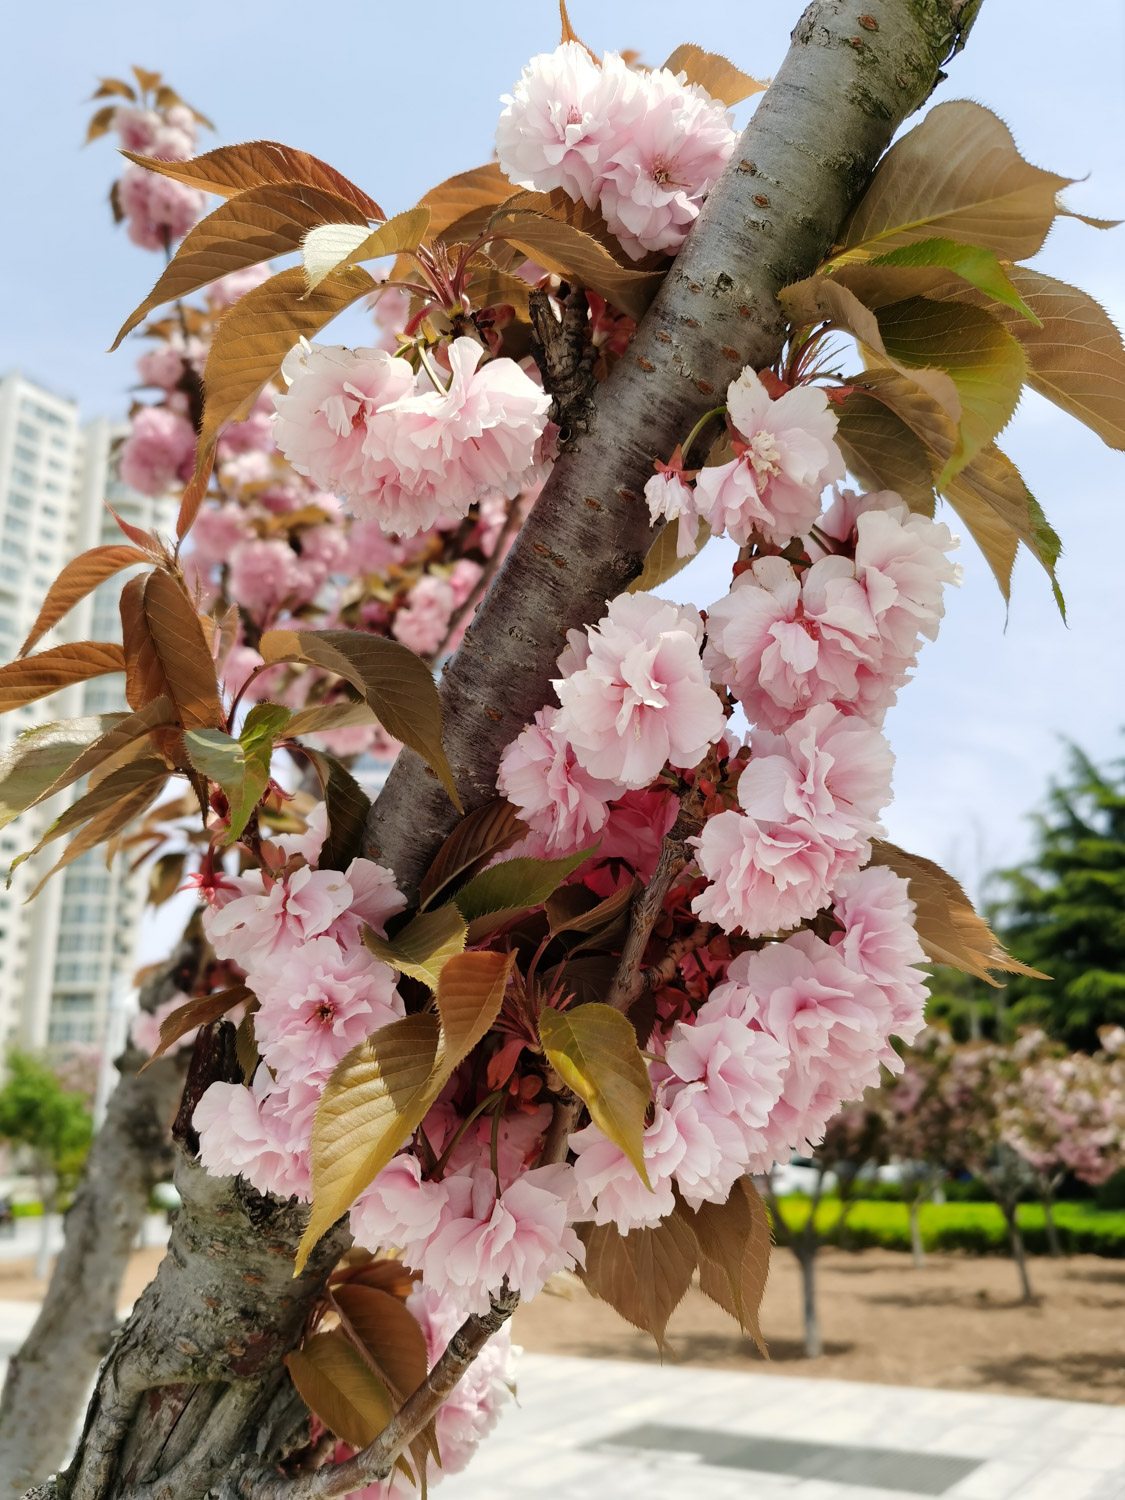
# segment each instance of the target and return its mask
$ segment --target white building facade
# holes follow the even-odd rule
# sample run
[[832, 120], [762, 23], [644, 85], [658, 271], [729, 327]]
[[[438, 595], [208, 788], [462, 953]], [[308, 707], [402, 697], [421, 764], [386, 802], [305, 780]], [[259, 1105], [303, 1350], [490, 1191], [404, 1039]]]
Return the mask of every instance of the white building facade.
[[[135, 524], [168, 532], [173, 516], [173, 502], [143, 497], [123, 487], [110, 470], [111, 448], [121, 433], [102, 418], [81, 425], [76, 405], [14, 372], [0, 379], [0, 660], [11, 660], [31, 626], [50, 583], [68, 560], [91, 546], [124, 540], [104, 502]], [[0, 890], [0, 1049], [15, 1045], [36, 1050], [102, 1043], [113, 1002], [131, 983], [144, 896], [143, 878], [129, 875], [126, 859], [118, 858], [108, 870], [103, 850], [93, 849], [55, 876], [28, 906], [25, 899], [66, 846], [61, 841], [16, 871], [9, 891]], [[122, 675], [102, 677], [0, 716], [0, 752], [30, 726], [64, 718], [126, 710]], [[76, 639], [121, 639], [117, 602], [125, 574], [120, 574], [79, 604], [40, 646]], [[0, 830], [0, 867], [4, 874], [17, 854], [31, 847], [71, 794], [66, 793], [51, 806], [38, 809]]]

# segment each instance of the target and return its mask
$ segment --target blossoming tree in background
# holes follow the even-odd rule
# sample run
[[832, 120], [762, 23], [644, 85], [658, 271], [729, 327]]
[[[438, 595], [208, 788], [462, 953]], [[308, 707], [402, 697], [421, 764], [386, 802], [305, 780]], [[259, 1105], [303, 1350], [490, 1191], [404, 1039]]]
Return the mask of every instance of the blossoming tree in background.
[[[881, 723], [941, 620], [957, 541], [933, 510], [940, 493], [984, 549], [1004, 591], [1021, 541], [1053, 572], [1059, 542], [996, 439], [1027, 380], [1121, 445], [1120, 412], [1079, 346], [1098, 330], [1097, 359], [1117, 373], [1125, 351], [1095, 303], [1019, 264], [1044, 242], [1065, 180], [1024, 163], [997, 117], [975, 103], [942, 104], [884, 154], [895, 125], [924, 101], [974, 9], [952, 1], [859, 17], [815, 3], [741, 140], [727, 110], [762, 85], [691, 44], [651, 71], [587, 52], [564, 18], [561, 46], [532, 60], [503, 104], [495, 161], [452, 178], [394, 217], [324, 162], [277, 143], [132, 153], [133, 166], [223, 201], [191, 229], [122, 334], [168, 302], [154, 416], [138, 413], [121, 459], [132, 482], [184, 481], [175, 542], [125, 526], [129, 546], [84, 555], [55, 584], [20, 658], [0, 672], [0, 707], [13, 707], [103, 672], [124, 671], [130, 712], [89, 742], [69, 726], [70, 767], [42, 767], [42, 792], [92, 778], [53, 834], [72, 834], [63, 861], [136, 823], [156, 854], [175, 815], [211, 951], [187, 1000], [162, 1021], [160, 1049], [199, 1027], [175, 1132], [182, 1200], [170, 1253], [106, 1359], [71, 1468], [40, 1492], [86, 1498], [149, 1492], [277, 1499], [393, 1491], [458, 1467], [496, 1412], [509, 1313], [563, 1269], [657, 1340], [692, 1278], [755, 1337], [769, 1233], [751, 1177], [813, 1144], [921, 1029], [926, 958], [982, 975], [1014, 967], [950, 876], [880, 838], [894, 762]], [[123, 642], [34, 647], [84, 590], [137, 564], [122, 592]], [[660, 592], [691, 553], [723, 533], [740, 547], [730, 590], [703, 613]], [[323, 735], [356, 727], [404, 746], [374, 804]], [[349, 349], [314, 342], [342, 309], [375, 295], [396, 300], [381, 347]], [[169, 242], [186, 226], [153, 188], [131, 212], [140, 237]], [[229, 300], [251, 269], [290, 252], [300, 259]], [[179, 124], [156, 97], [154, 135]], [[464, 631], [436, 684], [432, 665]]]

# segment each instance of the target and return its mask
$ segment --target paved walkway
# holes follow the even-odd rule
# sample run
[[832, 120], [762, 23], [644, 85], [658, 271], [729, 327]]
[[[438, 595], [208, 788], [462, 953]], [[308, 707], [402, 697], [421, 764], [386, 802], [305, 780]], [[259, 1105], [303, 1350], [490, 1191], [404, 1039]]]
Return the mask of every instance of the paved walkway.
[[441, 1483], [440, 1500], [692, 1500], [910, 1500], [936, 1495], [951, 1500], [1125, 1500], [1125, 1407], [872, 1385], [851, 1382], [526, 1354], [520, 1364], [518, 1408], [509, 1407], [467, 1471]]
[[[947, 1500], [1125, 1500], [1125, 1407], [864, 1384], [853, 1382], [528, 1354], [519, 1363], [519, 1405], [510, 1405], [466, 1472], [441, 1482], [439, 1500], [916, 1500], [937, 1495]], [[18, 1347], [39, 1309], [35, 1303], [0, 1300], [0, 1363]]]

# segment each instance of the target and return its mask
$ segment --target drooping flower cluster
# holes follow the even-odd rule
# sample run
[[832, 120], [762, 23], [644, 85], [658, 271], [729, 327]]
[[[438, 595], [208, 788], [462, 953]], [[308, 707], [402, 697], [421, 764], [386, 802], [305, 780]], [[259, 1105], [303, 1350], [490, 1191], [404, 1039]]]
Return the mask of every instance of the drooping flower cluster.
[[[167, 250], [173, 241], [182, 238], [202, 215], [207, 196], [200, 189], [129, 162], [115, 186], [114, 202], [121, 217], [125, 218], [130, 239], [143, 249]], [[189, 106], [177, 101], [164, 106], [142, 107], [123, 105], [114, 110], [112, 125], [124, 150], [170, 162], [190, 158], [195, 151], [199, 120]]]
[[732, 152], [736, 138], [727, 109], [699, 86], [666, 69], [631, 69], [618, 53], [607, 53], [600, 65], [580, 43], [572, 41], [530, 61], [505, 104], [495, 137], [501, 168], [514, 184], [541, 192], [562, 188], [572, 199], [600, 209], [609, 227], [635, 260], [650, 252], [675, 252]]
[[463, 336], [448, 346], [449, 380], [443, 389], [428, 369], [416, 373], [408, 360], [379, 349], [357, 350], [303, 345], [291, 354], [282, 369], [290, 389], [277, 399], [277, 444], [295, 469], [323, 487], [346, 497], [357, 514], [377, 520], [383, 530], [408, 537], [442, 522], [449, 524], [465, 516], [473, 502], [496, 490], [512, 498], [532, 479], [537, 447], [545, 429], [549, 398], [512, 359], [499, 358], [480, 364], [484, 351], [478, 342]]

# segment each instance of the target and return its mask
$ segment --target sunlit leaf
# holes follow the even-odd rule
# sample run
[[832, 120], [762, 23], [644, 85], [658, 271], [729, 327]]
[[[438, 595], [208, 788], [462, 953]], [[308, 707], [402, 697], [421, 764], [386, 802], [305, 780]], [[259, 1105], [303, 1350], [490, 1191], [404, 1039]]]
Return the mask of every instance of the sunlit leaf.
[[165, 696], [172, 700], [184, 729], [220, 727], [224, 721], [215, 668], [198, 614], [182, 580], [159, 568], [148, 575], [130, 580], [121, 592], [121, 615], [127, 665], [126, 696], [130, 706], [139, 711], [154, 698]]
[[460, 821], [439, 850], [419, 887], [418, 898], [422, 911], [431, 904], [437, 895], [447, 892], [453, 884], [471, 879], [495, 856], [525, 836], [528, 828], [508, 801], [497, 799], [477, 808]]
[[993, 112], [967, 100], [940, 104], [889, 149], [844, 228], [834, 259], [838, 262], [884, 253], [898, 246], [938, 236], [992, 249], [1004, 260], [1017, 261], [1035, 254], [1041, 247], [1057, 212], [1056, 194], [1072, 180], [1031, 166], [1019, 155], [1009, 130]]
[[143, 710], [125, 715], [104, 716], [107, 724], [104, 733], [81, 752], [35, 800], [45, 800], [87, 775], [102, 774], [129, 760], [135, 759], [138, 753], [149, 748], [142, 743], [156, 731], [175, 723], [175, 710], [169, 699], [163, 696], [148, 703]]
[[106, 134], [112, 126], [118, 106], [109, 104], [96, 111], [89, 123], [85, 140], [86, 144]]
[[384, 939], [369, 929], [365, 932], [364, 943], [377, 958], [433, 989], [437, 987], [442, 969], [447, 961], [464, 951], [468, 927], [455, 905], [449, 904], [416, 916], [391, 939]]
[[100, 78], [99, 86], [91, 98], [115, 96], [123, 97], [135, 102], [137, 97], [135, 89], [126, 81], [115, 78]]
[[[865, 369], [850, 383], [876, 398], [904, 423], [921, 443], [933, 474], [940, 473], [952, 456], [957, 440], [957, 428], [954, 420], [932, 395], [920, 387], [908, 374], [899, 372], [889, 367]], [[932, 497], [927, 503], [931, 514], [933, 504]]]
[[364, 1448], [377, 1437], [394, 1413], [394, 1406], [386, 1387], [340, 1329], [336, 1329], [307, 1338], [301, 1349], [290, 1352], [285, 1359], [293, 1384], [308, 1407], [335, 1436], [356, 1449]]
[[229, 810], [229, 828], [223, 843], [232, 844], [240, 838], [269, 784], [273, 743], [289, 716], [289, 710], [279, 705], [266, 703], [257, 705], [250, 711], [240, 736], [236, 739], [223, 731], [214, 729], [191, 730], [185, 736], [185, 746], [194, 768], [221, 788], [227, 799]]
[[302, 259], [309, 290], [315, 288], [333, 271], [343, 266], [416, 249], [426, 234], [430, 219], [430, 211], [424, 207], [417, 207], [394, 217], [371, 232], [358, 233], [354, 225], [329, 223], [309, 231], [303, 241]]
[[694, 550], [681, 557], [678, 553], [678, 524], [674, 521], [665, 524], [657, 534], [646, 556], [642, 571], [628, 586], [628, 593], [650, 592], [660, 587], [686, 567], [694, 558], [711, 537], [711, 528], [706, 521], [700, 520]]
[[309, 734], [315, 734], [342, 728], [374, 726], [379, 721], [367, 703], [362, 701], [338, 701], [328, 704], [311, 706], [294, 713], [286, 726], [287, 737], [297, 738]]
[[87, 641], [61, 645], [11, 662], [0, 668], [0, 714], [49, 695], [65, 687], [99, 676], [125, 670], [125, 656], [121, 646], [114, 643], [92, 642]]
[[[943, 493], [981, 545], [1006, 599], [1015, 547], [1009, 545], [1010, 537], [1023, 542], [1047, 571], [1060, 612], [1066, 615], [1055, 573], [1056, 564], [1061, 551], [1061, 543], [1013, 462], [994, 445], [989, 445], [945, 487]], [[994, 542], [998, 523], [1002, 531], [1001, 539]], [[993, 548], [998, 562], [997, 566], [986, 542]], [[1011, 553], [1005, 573], [1004, 559], [1008, 557]]]
[[313, 227], [345, 221], [356, 227], [361, 239], [368, 233], [368, 220], [362, 210], [338, 194], [316, 187], [291, 182], [263, 184], [235, 195], [192, 228], [148, 296], [126, 320], [113, 343], [112, 349], [157, 306], [186, 296], [224, 276], [296, 250]]
[[[53, 875], [99, 844], [112, 839], [145, 811], [160, 795], [167, 783], [167, 769], [162, 762], [153, 761], [153, 776], [140, 782], [89, 820], [68, 846], [63, 855], [41, 880], [27, 899], [34, 899]], [[21, 861], [15, 861], [12, 870]]]
[[586, 1248], [586, 1266], [578, 1273], [589, 1291], [615, 1309], [630, 1324], [653, 1335], [658, 1347], [663, 1348], [668, 1320], [688, 1290], [697, 1262], [696, 1240], [690, 1228], [675, 1214], [651, 1228], [636, 1229], [623, 1237], [613, 1225], [580, 1224], [577, 1228]]
[[546, 1058], [568, 1087], [584, 1101], [596, 1126], [626, 1154], [647, 1187], [648, 1181], [643, 1152], [645, 1116], [652, 1099], [651, 1083], [645, 1062], [640, 1053], [633, 1026], [626, 1017], [606, 1004], [594, 1004], [574, 1007], [562, 1012], [547, 1007], [540, 1014], [539, 1031]]
[[164, 161], [125, 151], [124, 155], [141, 166], [225, 198], [263, 184], [303, 184], [341, 197], [354, 205], [369, 219], [381, 219], [385, 217], [378, 204], [364, 192], [335, 169], [307, 153], [275, 142], [255, 141], [220, 147], [187, 160]]
[[387, 731], [422, 756], [432, 768], [459, 810], [460, 803], [442, 744], [441, 703], [429, 666], [400, 643], [360, 631], [298, 631], [274, 630], [263, 635], [259, 648], [266, 662], [299, 661], [316, 665], [345, 678], [362, 694]]
[[109, 545], [97, 547], [81, 554], [66, 565], [51, 586], [31, 630], [20, 648], [19, 656], [23, 656], [80, 601], [107, 579], [126, 567], [150, 562], [149, 556], [138, 548], [125, 545]]
[[686, 72], [688, 83], [700, 85], [714, 98], [729, 106], [733, 106], [755, 93], [762, 92], [768, 87], [767, 83], [753, 78], [743, 72], [721, 54], [707, 52], [695, 44], [689, 43], [677, 47], [664, 65], [672, 73]]
[[1006, 267], [1002, 265], [995, 252], [984, 247], [941, 238], [935, 238], [911, 243], [866, 261], [842, 266], [837, 273], [838, 279], [872, 309], [916, 295], [941, 298], [960, 283], [975, 287], [990, 300], [1009, 307], [1034, 325], [1038, 318], [1020, 296]]
[[177, 1042], [200, 1026], [210, 1024], [226, 1015], [238, 1005], [252, 1002], [255, 998], [254, 993], [247, 986], [239, 984], [211, 994], [194, 997], [165, 1017], [160, 1026], [159, 1043], [149, 1059], [151, 1064]]
[[874, 840], [871, 864], [886, 866], [909, 882], [908, 895], [915, 905], [915, 927], [920, 944], [931, 961], [961, 969], [990, 984], [997, 984], [990, 971], [995, 970], [1044, 979], [1049, 977], [1021, 963], [1006, 952], [987, 924], [975, 911], [969, 899], [956, 879], [932, 861], [909, 853], [889, 843]]

